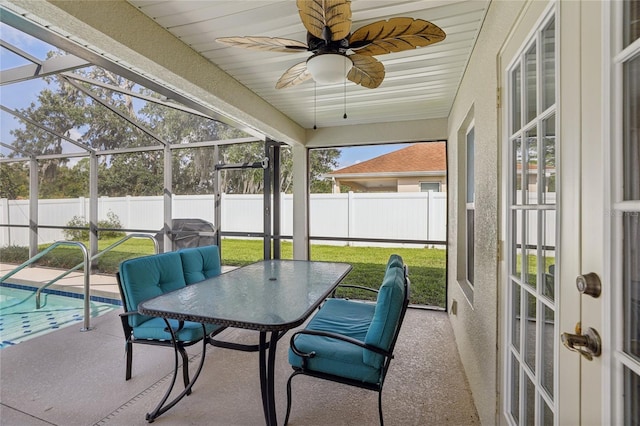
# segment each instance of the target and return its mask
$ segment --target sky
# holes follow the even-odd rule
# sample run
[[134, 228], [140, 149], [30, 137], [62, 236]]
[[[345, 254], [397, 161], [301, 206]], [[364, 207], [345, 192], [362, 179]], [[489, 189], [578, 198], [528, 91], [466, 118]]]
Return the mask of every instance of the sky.
[[[3, 105], [13, 109], [22, 109], [27, 107], [33, 102], [37, 102], [37, 95], [47, 84], [39, 78], [19, 83], [0, 86], [0, 101]], [[47, 53], [54, 48], [50, 45], [25, 34], [3, 23], [0, 23], [0, 37], [7, 42], [32, 55], [42, 60], [46, 59]], [[339, 160], [339, 168], [347, 167], [402, 148], [407, 144], [394, 144], [392, 145], [382, 145], [342, 148]], [[0, 142], [11, 145], [12, 139], [9, 130], [21, 124], [13, 116], [0, 110]], [[30, 62], [4, 48], [0, 48], [0, 69], [4, 70], [19, 66], [30, 64]], [[0, 153], [7, 155], [8, 150], [0, 145]]]
[[341, 155], [339, 159], [339, 168], [343, 168], [389, 153], [406, 147], [409, 144], [391, 144], [387, 145], [374, 145], [359, 147], [350, 147], [341, 149]]

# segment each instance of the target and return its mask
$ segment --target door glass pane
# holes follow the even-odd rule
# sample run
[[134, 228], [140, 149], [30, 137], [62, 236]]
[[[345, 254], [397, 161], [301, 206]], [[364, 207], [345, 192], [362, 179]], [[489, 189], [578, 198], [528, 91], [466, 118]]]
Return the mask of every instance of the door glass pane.
[[623, 255], [623, 286], [624, 326], [624, 340], [623, 345], [625, 352], [634, 357], [640, 362], [640, 214], [636, 212], [624, 214], [623, 227], [624, 248]]
[[535, 426], [535, 400], [536, 396], [535, 389], [534, 385], [528, 376], [525, 373], [526, 381], [526, 410], [525, 414], [526, 418], [524, 423], [528, 426]]
[[521, 312], [521, 292], [520, 285], [512, 281], [512, 302], [513, 306], [512, 329], [512, 344], [516, 353], [520, 353]]
[[637, 55], [634, 59], [624, 64], [624, 124], [623, 156], [624, 166], [624, 200], [640, 200], [640, 55]]
[[541, 377], [543, 386], [549, 395], [553, 396], [554, 372], [554, 327], [555, 323], [554, 318], [554, 311], [548, 307], [546, 305], [543, 310], [542, 327], [542, 369], [543, 369]]
[[512, 117], [512, 133], [519, 130], [522, 126], [521, 119], [521, 69], [519, 65], [511, 72], [512, 78], [511, 77], [512, 85], [512, 109], [511, 113]]
[[520, 372], [519, 363], [515, 356], [511, 354], [511, 390], [510, 395], [511, 401], [510, 408], [510, 412], [517, 424], [520, 418], [519, 414], [520, 380]]
[[512, 145], [513, 152], [512, 150], [513, 173], [513, 177], [514, 181], [513, 188], [514, 193], [513, 196], [513, 204], [519, 205], [523, 205], [523, 190], [522, 186], [523, 166], [522, 139], [518, 136], [513, 140]]
[[538, 171], [539, 167], [538, 142], [537, 133], [537, 128], [535, 127], [525, 132], [526, 149], [527, 167], [525, 167], [525, 173], [524, 177], [525, 187], [525, 202], [528, 204], [538, 204], [538, 191], [539, 175]]
[[542, 134], [543, 166], [542, 174], [543, 184], [541, 188], [542, 196], [542, 203], [547, 204], [556, 204], [556, 168], [555, 119], [555, 114], [543, 120], [542, 126]]
[[474, 147], [474, 128], [471, 128], [466, 137], [467, 151], [466, 149], [467, 157], [467, 162], [466, 166], [467, 174], [467, 203], [473, 203], [475, 195], [474, 158], [475, 158]]
[[538, 211], [525, 211], [525, 232], [524, 245], [525, 243], [524, 253], [522, 261], [522, 266], [524, 273], [524, 282], [533, 288], [537, 288], [537, 278], [538, 234]]
[[542, 47], [541, 51], [543, 64], [542, 65], [542, 78], [543, 84], [542, 93], [543, 97], [542, 108], [544, 111], [555, 103], [555, 22], [553, 19], [542, 32]]
[[636, 0], [624, 1], [624, 11], [623, 16], [625, 17], [624, 22], [624, 48], [640, 37], [640, 1]]
[[536, 46], [535, 43], [525, 55], [525, 64], [526, 70], [525, 79], [526, 89], [525, 112], [526, 122], [528, 123], [536, 117], [537, 113], [537, 75]]
[[625, 418], [624, 425], [640, 425], [640, 377], [626, 367], [624, 369], [624, 385], [625, 403], [624, 414]]
[[552, 411], [546, 403], [545, 401], [544, 403], [544, 414], [543, 412], [544, 418], [544, 425], [548, 425], [550, 426], [554, 424], [554, 416]]
[[536, 354], [535, 350], [536, 338], [536, 298], [529, 293], [525, 291], [524, 304], [523, 308], [525, 309], [526, 313], [524, 320], [525, 324], [524, 332], [525, 346], [524, 350], [525, 360], [528, 366], [535, 372], [535, 366]]
[[542, 236], [544, 240], [542, 243], [542, 251], [543, 255], [541, 259], [544, 263], [542, 274], [543, 274], [543, 286], [542, 293], [553, 301], [555, 296], [555, 271], [556, 267], [555, 252], [555, 243], [556, 225], [555, 220], [556, 214], [555, 210], [543, 211], [543, 229]]
[[522, 279], [523, 251], [523, 219], [522, 221], [523, 211], [517, 210], [512, 212], [512, 222], [513, 227], [512, 234], [512, 251], [511, 255], [512, 263], [511, 267], [512, 275], [518, 279]]
[[467, 257], [466, 261], [467, 265], [467, 279], [471, 285], [474, 283], [474, 274], [475, 268], [474, 264], [475, 260], [474, 250], [475, 232], [475, 222], [474, 224], [475, 217], [475, 213], [473, 208], [467, 210], [467, 243]]

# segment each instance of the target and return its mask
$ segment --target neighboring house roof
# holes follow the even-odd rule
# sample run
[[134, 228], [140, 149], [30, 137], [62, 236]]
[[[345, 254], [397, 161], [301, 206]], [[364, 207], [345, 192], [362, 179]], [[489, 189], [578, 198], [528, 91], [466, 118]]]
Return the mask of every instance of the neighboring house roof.
[[402, 178], [413, 178], [434, 177], [443, 178], [446, 174], [446, 142], [423, 142], [414, 144], [390, 153], [347, 167], [339, 169], [325, 175], [325, 177], [334, 179], [334, 184], [344, 185], [367, 191], [396, 191], [398, 187], [398, 180]]
[[446, 174], [446, 142], [425, 142], [411, 145], [405, 148], [364, 161], [354, 165], [339, 169], [327, 174], [328, 177], [337, 177], [343, 175], [347, 175], [351, 176], [355, 174], [371, 175], [374, 174], [400, 174], [405, 175], [408, 173], [414, 175], [423, 172], [438, 172], [438, 174]]

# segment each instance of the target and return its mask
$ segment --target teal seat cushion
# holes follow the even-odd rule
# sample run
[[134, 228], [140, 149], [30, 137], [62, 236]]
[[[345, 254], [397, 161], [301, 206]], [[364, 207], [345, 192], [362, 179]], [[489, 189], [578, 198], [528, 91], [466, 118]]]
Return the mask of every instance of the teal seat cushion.
[[[365, 343], [387, 350], [390, 348], [399, 320], [402, 311], [405, 298], [404, 273], [404, 268], [402, 266], [392, 266], [387, 269], [383, 282], [379, 290], [375, 310], [370, 326], [364, 340]], [[384, 361], [384, 357], [371, 351], [365, 351], [363, 358], [364, 363], [375, 368], [379, 368]]]
[[181, 259], [185, 281], [187, 285], [202, 281], [208, 278], [215, 276], [220, 275], [221, 271], [220, 255], [218, 246], [213, 245], [193, 248], [188, 248], [178, 251]]
[[[133, 336], [137, 339], [171, 340], [171, 336], [170, 332], [166, 330], [166, 322], [161, 318], [152, 318], [133, 328]], [[198, 341], [204, 337], [201, 323], [185, 321], [183, 328], [176, 333], [176, 339], [181, 342], [186, 342]], [[205, 328], [207, 335], [219, 328], [219, 326], [210, 324], [205, 324]], [[175, 331], [178, 327], [179, 321], [171, 319], [169, 321], [171, 326]]]
[[[364, 348], [352, 344], [327, 337], [307, 335], [302, 334], [296, 337], [295, 344], [298, 349], [303, 352], [315, 352], [315, 357], [307, 359], [307, 369], [314, 371], [345, 377], [369, 383], [379, 383], [381, 370], [362, 363]], [[344, 335], [358, 340], [363, 341], [376, 308], [373, 304], [342, 299], [328, 299], [322, 307], [308, 324], [306, 329], [331, 332]], [[302, 367], [302, 359], [289, 348], [289, 363], [295, 367]]]
[[[186, 286], [180, 256], [176, 251], [160, 254], [136, 258], [123, 261], [120, 265], [120, 277], [127, 304], [127, 311], [137, 311], [138, 304], [144, 301], [163, 294]], [[152, 317], [137, 315], [131, 315], [129, 321], [131, 326], [136, 327]]]

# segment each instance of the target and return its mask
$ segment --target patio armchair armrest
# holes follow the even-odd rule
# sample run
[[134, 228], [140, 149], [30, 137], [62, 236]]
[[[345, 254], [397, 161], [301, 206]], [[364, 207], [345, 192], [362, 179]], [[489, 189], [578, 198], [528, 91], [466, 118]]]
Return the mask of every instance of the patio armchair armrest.
[[367, 344], [362, 341], [340, 334], [331, 332], [305, 329], [297, 332], [292, 335], [290, 343], [292, 351], [297, 355], [303, 358], [311, 358], [315, 356], [315, 352], [306, 353], [299, 350], [295, 344], [295, 340], [296, 336], [302, 334], [326, 337], [343, 341], [347, 343], [355, 345], [382, 355], [384, 356], [393, 357], [392, 353], [386, 350], [373, 345]]
[[340, 289], [345, 288], [349, 288], [363, 290], [372, 292], [377, 294], [379, 291], [378, 289], [357, 285], [346, 284], [342, 284], [338, 286], [332, 291], [331, 296], [333, 298], [335, 298], [336, 292]]
[[[127, 311], [129, 312], [124, 312], [119, 314], [119, 315], [124, 321], [125, 317], [136, 315], [141, 315], [136, 311]], [[184, 321], [180, 320], [177, 328], [173, 329], [174, 332], [178, 332], [184, 328]], [[169, 328], [165, 327], [164, 331], [169, 332]]]

